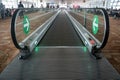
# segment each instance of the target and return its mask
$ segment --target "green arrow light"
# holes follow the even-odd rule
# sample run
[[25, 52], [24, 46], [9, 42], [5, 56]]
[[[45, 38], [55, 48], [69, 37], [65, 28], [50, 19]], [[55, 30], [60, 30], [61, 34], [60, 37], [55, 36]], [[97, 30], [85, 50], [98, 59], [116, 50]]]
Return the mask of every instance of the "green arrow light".
[[24, 15], [23, 24], [23, 32], [26, 34], [28, 34], [30, 30], [30, 22], [28, 16]]
[[99, 25], [99, 20], [97, 15], [95, 15], [93, 19], [92, 28], [92, 30], [93, 34], [97, 34], [99, 29], [98, 23]]

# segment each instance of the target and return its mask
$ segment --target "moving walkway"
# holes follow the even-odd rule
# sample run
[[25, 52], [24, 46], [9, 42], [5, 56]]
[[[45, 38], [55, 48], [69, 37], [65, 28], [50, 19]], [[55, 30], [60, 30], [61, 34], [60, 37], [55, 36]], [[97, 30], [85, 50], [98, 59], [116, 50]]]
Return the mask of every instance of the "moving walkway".
[[[36, 9], [35, 11], [30, 11], [30, 9], [24, 9], [24, 14], [23, 19], [19, 19], [19, 14], [23, 10], [20, 9], [16, 10], [12, 19], [11, 26], [11, 34], [13, 42], [17, 49], [21, 50], [20, 51], [19, 55], [17, 55], [15, 59], [10, 63], [0, 75], [0, 79], [3, 80], [38, 80], [42, 79], [61, 80], [71, 80], [75, 79], [84, 80], [118, 80], [120, 79], [120, 75], [119, 74], [112, 66], [102, 54], [102, 50], [106, 44], [109, 36], [109, 21], [108, 16], [105, 10], [103, 9], [89, 9], [71, 10], [59, 9], [45, 12], [42, 13], [40, 17], [38, 13], [36, 13], [40, 11]], [[44, 23], [40, 25], [38, 20], [40, 19], [42, 15], [48, 16], [46, 15], [50, 14], [52, 15], [44, 22]], [[80, 21], [77, 20], [74, 15], [78, 15], [76, 16], [79, 17]], [[90, 20], [92, 16], [93, 20]], [[103, 37], [97, 37], [101, 35]], [[93, 27], [93, 29], [90, 28]]]

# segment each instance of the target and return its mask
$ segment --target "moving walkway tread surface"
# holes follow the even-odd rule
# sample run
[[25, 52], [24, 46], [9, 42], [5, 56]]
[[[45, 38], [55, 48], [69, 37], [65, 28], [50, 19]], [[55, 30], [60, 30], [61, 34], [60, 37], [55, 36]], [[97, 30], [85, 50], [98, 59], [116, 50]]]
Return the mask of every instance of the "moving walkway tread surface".
[[56, 19], [55, 20], [46, 34], [41, 41], [39, 45], [42, 46], [83, 46], [83, 44], [81, 40], [75, 31], [72, 24], [68, 18], [64, 11], [61, 11], [58, 15]]
[[81, 48], [44, 48], [41, 47], [39, 52], [38, 53], [34, 53], [29, 59], [25, 60], [18, 60], [18, 57], [15, 58], [6, 68], [0, 75], [0, 80], [76, 80], [74, 79], [83, 80], [119, 80], [120, 78], [120, 76], [107, 60], [104, 58], [103, 58], [100, 60], [96, 60], [90, 56], [88, 52], [84, 52], [81, 46]]

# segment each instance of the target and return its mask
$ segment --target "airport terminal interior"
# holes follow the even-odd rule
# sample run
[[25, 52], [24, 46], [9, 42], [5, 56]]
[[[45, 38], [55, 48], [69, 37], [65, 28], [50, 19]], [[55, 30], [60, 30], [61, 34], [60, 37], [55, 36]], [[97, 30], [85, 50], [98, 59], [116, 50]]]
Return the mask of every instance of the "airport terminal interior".
[[0, 0], [0, 58], [0, 80], [120, 80], [120, 0]]

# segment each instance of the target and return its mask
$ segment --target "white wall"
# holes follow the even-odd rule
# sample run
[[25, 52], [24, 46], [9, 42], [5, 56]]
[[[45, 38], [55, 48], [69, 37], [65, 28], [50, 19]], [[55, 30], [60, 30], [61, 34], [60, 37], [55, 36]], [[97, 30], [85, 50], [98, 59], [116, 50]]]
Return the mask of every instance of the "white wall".
[[2, 0], [0, 0], [0, 3], [2, 3]]
[[2, 2], [5, 6], [5, 8], [13, 8], [11, 7], [16, 8], [17, 6], [17, 0], [1, 0]]
[[88, 1], [86, 5], [90, 5], [87, 7], [97, 8], [95, 7], [105, 8], [109, 8], [110, 6], [110, 4], [111, 0], [92, 0]]
[[16, 8], [18, 8], [18, 5], [20, 1], [22, 1], [22, 2], [24, 6], [24, 7], [29, 8], [30, 8], [33, 3], [35, 7], [39, 7], [40, 3], [40, 0], [1, 0], [0, 1], [1, 2], [5, 5], [6, 8], [13, 8], [11, 7]]

